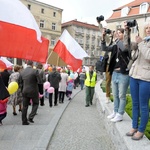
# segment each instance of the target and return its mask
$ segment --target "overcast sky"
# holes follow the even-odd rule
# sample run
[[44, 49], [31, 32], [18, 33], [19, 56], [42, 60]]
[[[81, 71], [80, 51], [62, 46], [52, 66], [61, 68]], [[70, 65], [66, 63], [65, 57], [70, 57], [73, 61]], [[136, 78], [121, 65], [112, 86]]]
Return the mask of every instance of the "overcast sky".
[[117, 8], [121, 6], [130, 2], [135, 1], [133, 0], [37, 0], [46, 3], [59, 8], [63, 9], [62, 18], [62, 23], [65, 22], [76, 19], [79, 21], [86, 22], [90, 24], [94, 24], [97, 25], [96, 18], [98, 16], [102, 15], [107, 19], [111, 16], [112, 12], [112, 10]]

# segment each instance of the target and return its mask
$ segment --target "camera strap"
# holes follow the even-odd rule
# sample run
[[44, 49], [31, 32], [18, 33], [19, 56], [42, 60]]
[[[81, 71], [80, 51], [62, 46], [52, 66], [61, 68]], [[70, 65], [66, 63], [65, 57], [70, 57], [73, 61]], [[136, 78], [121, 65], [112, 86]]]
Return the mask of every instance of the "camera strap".
[[136, 28], [138, 32], [138, 37], [139, 35], [139, 28], [137, 23]]

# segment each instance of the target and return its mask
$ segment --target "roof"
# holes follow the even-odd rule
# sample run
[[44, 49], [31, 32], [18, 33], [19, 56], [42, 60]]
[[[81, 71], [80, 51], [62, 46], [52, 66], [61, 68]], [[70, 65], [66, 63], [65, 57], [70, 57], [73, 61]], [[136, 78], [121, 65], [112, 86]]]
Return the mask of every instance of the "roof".
[[[109, 19], [106, 20], [118, 18], [122, 17], [121, 16], [121, 9], [125, 7], [129, 7], [130, 9], [129, 14], [128, 12], [128, 16], [131, 16], [139, 14], [139, 9], [141, 4], [145, 2], [149, 3], [150, 5], [150, 0], [134, 0], [134, 1], [122, 6], [117, 8], [113, 10], [113, 13]], [[150, 8], [149, 7], [148, 12], [150, 12]]]
[[91, 24], [86, 23], [78, 21], [77, 20], [76, 18], [75, 20], [67, 21], [69, 22], [62, 23], [62, 27], [66, 27], [69, 26], [74, 25], [86, 28], [97, 30], [99, 31], [99, 30], [98, 26]]

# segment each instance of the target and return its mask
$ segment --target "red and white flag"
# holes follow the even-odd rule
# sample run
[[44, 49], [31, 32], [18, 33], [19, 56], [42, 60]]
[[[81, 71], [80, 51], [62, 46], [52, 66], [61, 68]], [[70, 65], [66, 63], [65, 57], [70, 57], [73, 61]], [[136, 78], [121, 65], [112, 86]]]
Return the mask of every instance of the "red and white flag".
[[47, 58], [49, 41], [43, 37], [41, 36], [41, 32], [32, 14], [31, 13], [24, 4], [23, 4], [18, 0], [0, 0], [0, 56], [4, 56], [8, 57], [19, 58], [36, 61], [38, 62], [45, 63]]
[[13, 64], [4, 57], [0, 57], [0, 70], [11, 68], [14, 64]]
[[67, 64], [71, 66], [74, 71], [75, 71], [82, 65], [82, 61], [84, 57], [88, 57], [88, 55], [82, 48], [68, 32], [66, 29], [65, 29], [62, 34], [57, 43], [56, 46], [55, 46], [53, 51], [57, 53], [62, 60]]

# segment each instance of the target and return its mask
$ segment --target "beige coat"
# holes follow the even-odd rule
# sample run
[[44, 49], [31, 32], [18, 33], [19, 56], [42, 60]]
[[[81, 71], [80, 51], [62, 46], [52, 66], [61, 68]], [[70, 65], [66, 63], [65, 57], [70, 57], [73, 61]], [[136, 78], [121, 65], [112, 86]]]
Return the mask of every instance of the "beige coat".
[[138, 57], [134, 62], [131, 67], [129, 74], [132, 77], [136, 79], [144, 80], [145, 81], [149, 81], [150, 83], [150, 41], [148, 42], [142, 41], [142, 42], [138, 44]]
[[68, 74], [66, 73], [61, 73], [61, 80], [59, 84], [59, 91], [64, 92], [66, 92], [67, 83], [68, 79]]

